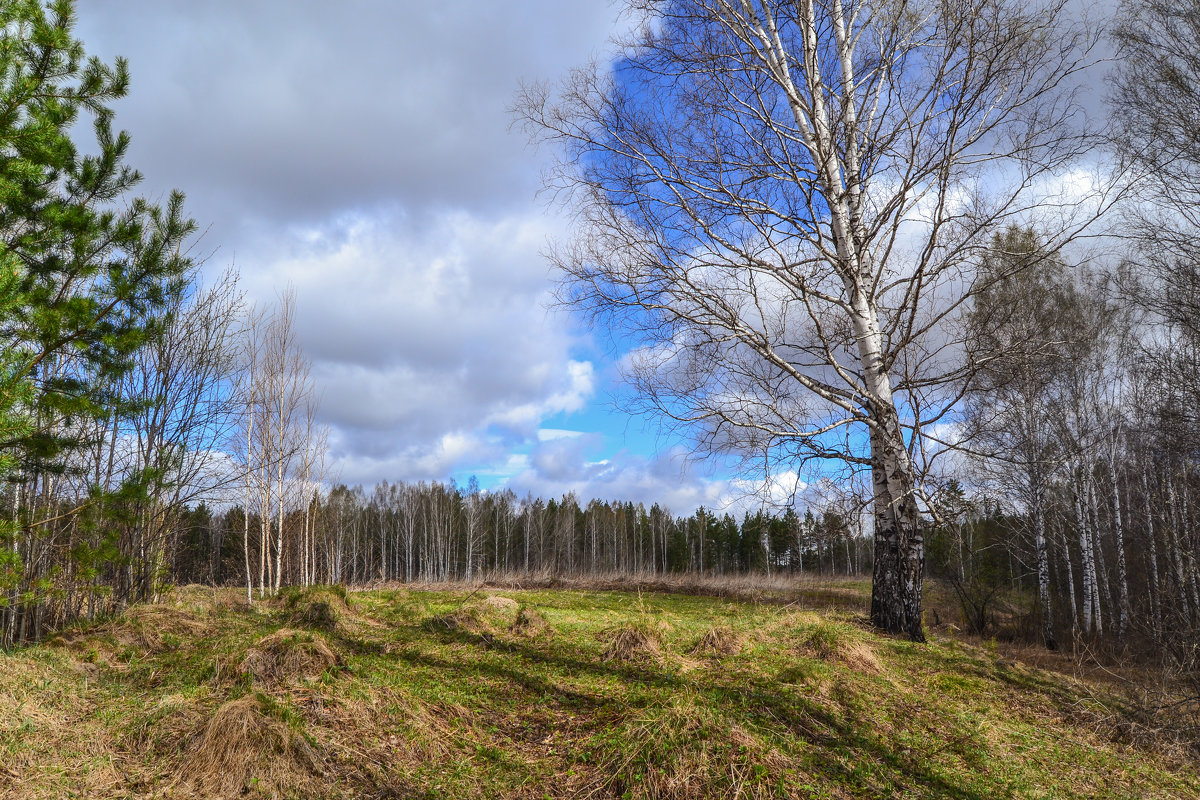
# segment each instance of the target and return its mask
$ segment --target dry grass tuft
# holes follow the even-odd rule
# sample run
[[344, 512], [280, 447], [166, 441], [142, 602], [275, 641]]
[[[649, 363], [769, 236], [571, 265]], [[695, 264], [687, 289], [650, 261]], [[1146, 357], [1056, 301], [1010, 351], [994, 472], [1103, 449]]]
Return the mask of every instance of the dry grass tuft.
[[489, 596], [475, 603], [463, 606], [450, 613], [434, 616], [425, 623], [426, 629], [456, 631], [491, 637], [503, 631], [512, 629], [519, 616], [519, 604], [510, 598], [499, 596]]
[[457, 610], [447, 614], [437, 615], [429, 619], [425, 624], [426, 628], [432, 630], [445, 630], [483, 635], [494, 635], [497, 631], [486, 616], [480, 612], [476, 606]]
[[244, 589], [232, 587], [219, 587], [195, 584], [174, 587], [164, 595], [162, 602], [196, 614], [211, 613], [224, 610], [244, 610], [249, 608]]
[[516, 618], [509, 629], [510, 633], [521, 636], [534, 637], [553, 634], [553, 630], [543, 616], [530, 606], [522, 606], [519, 610]]
[[740, 653], [745, 644], [745, 638], [727, 626], [716, 626], [708, 630], [689, 651], [691, 655], [702, 656], [728, 656]]
[[662, 627], [643, 623], [625, 625], [603, 631], [600, 638], [608, 643], [602, 655], [602, 661], [634, 662], [661, 661], [665, 657], [660, 639]]
[[622, 761], [609, 766], [606, 787], [615, 796], [646, 797], [661, 800], [691, 800], [735, 797], [747, 799], [809, 796], [808, 792], [783, 794], [783, 783], [764, 778], [796, 773], [797, 764], [767, 741], [701, 702], [685, 689], [675, 696], [666, 707], [647, 707], [642, 719], [625, 732], [624, 741], [628, 748], [622, 755]]
[[480, 605], [487, 609], [503, 613], [511, 612], [515, 614], [519, 610], [519, 605], [514, 599], [496, 595], [486, 597], [480, 604]]
[[320, 790], [318, 780], [322, 773], [320, 759], [303, 736], [289, 729], [285, 723], [265, 712], [263, 698], [247, 696], [224, 704], [192, 738], [185, 750], [178, 779], [201, 796], [214, 798], [259, 797], [295, 797], [316, 796]]
[[345, 587], [334, 585], [332, 586], [316, 586], [287, 592], [283, 596], [284, 607], [290, 621], [297, 626], [329, 631], [337, 630], [338, 626], [357, 617], [350, 603]]
[[317, 680], [325, 670], [338, 665], [338, 658], [320, 635], [285, 628], [260, 640], [256, 645], [247, 651], [241, 665], [241, 672], [250, 674], [256, 681], [268, 685], [275, 685], [300, 680]]
[[842, 664], [857, 672], [873, 674], [879, 674], [882, 670], [879, 660], [873, 649], [866, 643], [858, 639], [847, 637], [844, 632], [829, 624], [821, 624], [811, 631], [801, 645], [802, 652], [823, 661]]

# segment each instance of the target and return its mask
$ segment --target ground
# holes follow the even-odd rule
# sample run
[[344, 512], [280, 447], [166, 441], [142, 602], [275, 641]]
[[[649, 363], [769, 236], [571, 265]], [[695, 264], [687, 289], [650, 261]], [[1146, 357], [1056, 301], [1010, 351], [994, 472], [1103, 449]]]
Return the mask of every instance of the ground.
[[724, 596], [568, 588], [460, 587], [346, 592], [338, 587], [314, 589], [247, 606], [234, 590], [179, 588], [158, 605], [129, 609], [123, 616], [71, 629], [40, 645], [0, 656], [0, 798], [274, 797], [279, 798], [895, 798], [1200, 798], [1200, 770], [1187, 751], [1126, 741], [1119, 702], [1100, 684], [1032, 666], [987, 642], [973, 642], [935, 631], [925, 646], [877, 634], [863, 625], [864, 582], [843, 581]]

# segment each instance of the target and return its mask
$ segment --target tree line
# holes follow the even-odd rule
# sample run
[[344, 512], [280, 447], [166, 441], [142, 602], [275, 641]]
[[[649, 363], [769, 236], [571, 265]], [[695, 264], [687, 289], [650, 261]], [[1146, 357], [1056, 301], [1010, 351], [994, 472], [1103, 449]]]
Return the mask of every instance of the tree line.
[[[688, 517], [678, 517], [656, 504], [591, 500], [583, 504], [573, 493], [551, 500], [529, 495], [520, 497], [510, 490], [482, 492], [474, 479], [465, 486], [435, 482], [376, 484], [370, 491], [338, 485], [303, 508], [292, 507], [285, 516], [286, 559], [281, 563], [284, 584], [465, 581], [496, 576], [562, 576], [700, 574], [715, 576], [763, 572], [850, 575], [870, 570], [869, 539], [863, 535], [860, 510], [829, 506], [817, 514], [789, 508], [778, 514], [761, 509], [737, 519], [730, 513], [717, 514], [702, 507]], [[169, 576], [175, 583], [242, 583], [242, 530], [259, 528], [263, 520], [237, 506], [218, 513], [202, 506], [192, 511]]]

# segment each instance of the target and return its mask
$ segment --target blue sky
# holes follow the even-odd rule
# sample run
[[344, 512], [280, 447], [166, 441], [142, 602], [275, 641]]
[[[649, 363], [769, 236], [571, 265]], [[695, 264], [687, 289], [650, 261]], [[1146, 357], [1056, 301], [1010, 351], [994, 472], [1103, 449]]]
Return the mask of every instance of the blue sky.
[[479, 478], [482, 485], [555, 496], [571, 490], [582, 496], [662, 503], [681, 514], [700, 504], [721, 507], [739, 493], [721, 470], [685, 461], [685, 443], [660, 435], [656, 423], [614, 410], [616, 348], [567, 314], [550, 308], [551, 274], [542, 253], [548, 242], [568, 234], [565, 221], [537, 195], [548, 158], [513, 128], [509, 108], [522, 81], [558, 80], [572, 67], [606, 55], [608, 39], [628, 24], [605, 0], [508, 4], [454, 1], [432, 4], [274, 0], [150, 4], [136, 0], [90, 0], [79, 4], [79, 34], [91, 55], [128, 57], [132, 76], [131, 94], [116, 105], [116, 124], [133, 135], [129, 161], [146, 176], [141, 191], [153, 198], [179, 187], [204, 234], [195, 246], [210, 277], [233, 266], [251, 300], [269, 305], [287, 285], [296, 289], [299, 337], [313, 365], [338, 477], [348, 483]]

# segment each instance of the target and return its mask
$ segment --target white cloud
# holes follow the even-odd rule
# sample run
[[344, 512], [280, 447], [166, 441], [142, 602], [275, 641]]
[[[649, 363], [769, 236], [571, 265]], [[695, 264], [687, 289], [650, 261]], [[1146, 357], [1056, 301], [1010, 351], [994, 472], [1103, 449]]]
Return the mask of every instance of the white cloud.
[[331, 224], [296, 229], [280, 249], [261, 242], [242, 265], [252, 294], [263, 297], [271, 287], [291, 283], [298, 294], [297, 323], [301, 344], [314, 363], [313, 374], [323, 399], [321, 417], [334, 428], [333, 448], [347, 479], [370, 481], [415, 476], [438, 479], [484, 458], [504, 460], [502, 449], [536, 439], [541, 422], [552, 415], [583, 410], [596, 389], [593, 363], [571, 357], [573, 340], [565, 315], [548, 312], [547, 268], [538, 251], [554, 227], [542, 214], [489, 218], [458, 211], [416, 215], [393, 209], [372, 214], [347, 214]]
[[566, 438], [576, 438], [585, 434], [579, 431], [548, 428], [542, 428], [537, 431], [537, 439], [543, 442]]
[[719, 514], [730, 513], [736, 517], [764, 507], [777, 510], [788, 504], [803, 484], [781, 478], [771, 483], [712, 475], [689, 457], [684, 448], [669, 448], [650, 456], [623, 450], [607, 458], [592, 458], [602, 443], [597, 435], [546, 436], [533, 448], [529, 457], [503, 484], [519, 494], [529, 492], [546, 496], [561, 496], [573, 491], [578, 498], [641, 502], [647, 506], [656, 503], [677, 515], [689, 515], [701, 505]]

